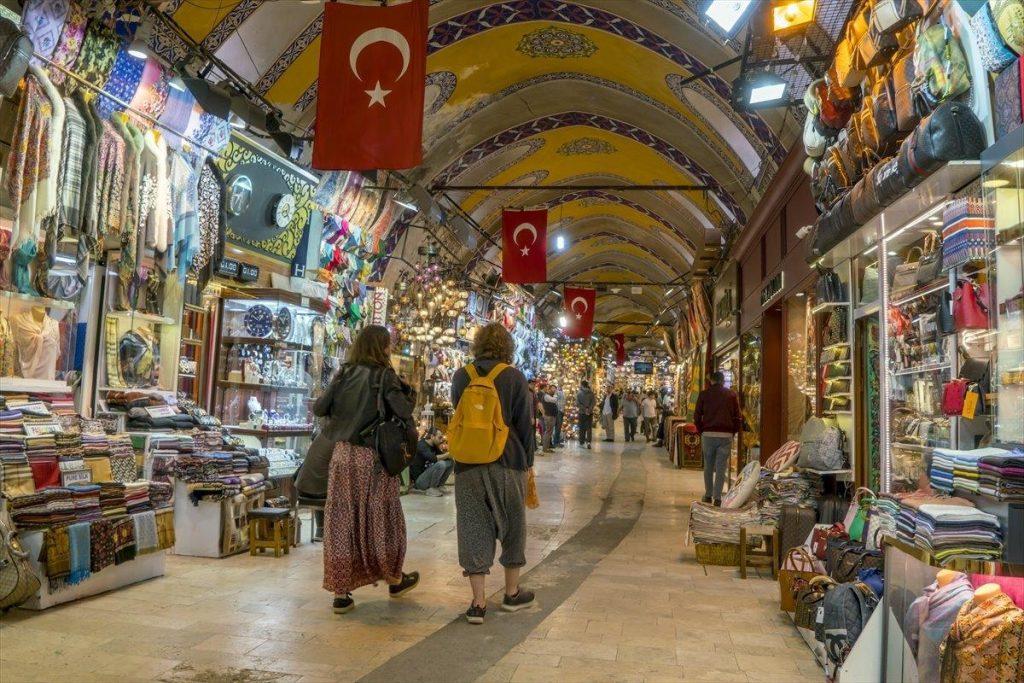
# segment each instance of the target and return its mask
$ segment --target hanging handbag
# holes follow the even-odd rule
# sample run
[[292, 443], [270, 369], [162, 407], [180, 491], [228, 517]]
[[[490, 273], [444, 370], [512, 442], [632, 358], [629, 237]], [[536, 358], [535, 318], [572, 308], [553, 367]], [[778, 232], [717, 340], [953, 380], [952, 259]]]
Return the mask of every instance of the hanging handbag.
[[914, 187], [949, 161], [978, 159], [986, 145], [986, 137], [981, 123], [968, 105], [957, 101], [948, 101], [943, 103], [918, 124], [917, 128], [902, 142], [898, 156], [899, 172], [909, 186]]
[[952, 310], [952, 297], [948, 290], [945, 289], [940, 292], [939, 301], [939, 305], [936, 320], [936, 325], [938, 330], [941, 335], [948, 335], [956, 332], [956, 328]]
[[961, 266], [971, 261], [986, 261], [995, 246], [996, 233], [995, 219], [987, 214], [987, 208], [983, 199], [976, 197], [960, 197], [947, 203], [943, 211], [942, 259], [944, 268], [948, 269]]
[[899, 133], [899, 129], [895, 107], [894, 84], [890, 73], [877, 80], [872, 88], [871, 99], [872, 119], [879, 145], [876, 151], [880, 154], [888, 154], [894, 149]]
[[896, 60], [892, 70], [894, 105], [898, 128], [901, 133], [908, 133], [914, 130], [920, 120], [920, 116], [914, 101], [914, 91], [913, 86], [915, 74], [913, 55], [911, 52]]
[[0, 94], [9, 98], [13, 98], [17, 92], [19, 83], [26, 73], [34, 48], [31, 40], [25, 32], [14, 22], [4, 17], [0, 17]]
[[959, 40], [945, 20], [940, 17], [936, 22], [929, 25], [924, 20], [919, 24], [914, 55], [915, 73], [915, 91], [922, 97], [927, 108], [934, 109], [939, 103], [967, 92], [971, 86], [969, 67]]
[[1015, 61], [1017, 56], [1004, 42], [995, 23], [989, 3], [985, 1], [969, 22], [975, 39], [982, 64], [988, 71], [998, 73]]
[[[856, 51], [857, 42], [851, 39], [850, 26], [846, 34], [836, 45], [834, 63], [837, 80], [837, 85], [848, 88], [856, 88], [863, 80], [866, 74], [865, 70], [861, 69], [857, 66]], [[855, 22], [851, 21], [851, 25]]]
[[879, 201], [875, 191], [875, 186], [870, 175], [859, 180], [850, 192], [850, 201], [854, 219], [856, 225], [864, 225], [881, 211], [883, 207]]
[[1024, 0], [988, 0], [987, 4], [992, 13], [993, 20], [1000, 38], [1012, 51], [1019, 55], [1024, 55]]
[[804, 125], [803, 142], [808, 157], [817, 158], [821, 157], [825, 152], [827, 144], [827, 139], [816, 130], [814, 123], [814, 115], [808, 112]]
[[964, 379], [957, 378], [946, 382], [943, 386], [942, 411], [943, 415], [950, 416], [959, 416], [962, 412], [969, 382]]
[[846, 288], [837, 274], [834, 270], [826, 268], [819, 268], [818, 272], [819, 274], [817, 282], [815, 284], [815, 296], [817, 301], [822, 302], [840, 302], [846, 300]]
[[24, 550], [18, 538], [17, 532], [9, 528], [4, 521], [0, 519], [0, 610], [4, 611], [17, 606], [34, 596], [41, 586], [40, 580], [32, 570], [28, 557], [28, 552]]
[[989, 329], [990, 317], [988, 305], [989, 294], [987, 285], [979, 285], [969, 282], [960, 282], [953, 294], [953, 309], [952, 314], [954, 331], [958, 331], [970, 329]]
[[804, 547], [794, 547], [788, 551], [784, 558], [779, 571], [778, 578], [780, 601], [780, 607], [783, 611], [794, 612], [796, 607], [796, 596], [794, 592], [794, 580], [801, 579], [807, 581], [822, 574], [816, 571], [815, 560]]
[[939, 245], [939, 236], [935, 233], [929, 233], [925, 239], [922, 254], [918, 262], [918, 266], [916, 276], [916, 285], [926, 285], [932, 283], [941, 275], [943, 267], [942, 256], [942, 251]]
[[890, 205], [905, 194], [911, 189], [905, 182], [899, 172], [898, 161], [894, 156], [877, 163], [868, 174], [875, 187], [874, 191], [880, 205], [885, 207]]
[[828, 211], [818, 218], [816, 225], [815, 237], [809, 260], [816, 260], [846, 239], [857, 227], [847, 193], [842, 196]]
[[386, 472], [392, 476], [398, 476], [408, 465], [411, 458], [415, 451], [416, 438], [414, 428], [396, 415], [391, 415], [386, 404], [384, 393], [386, 381], [383, 373], [381, 373], [377, 395], [377, 417], [374, 422], [360, 432], [361, 442], [372, 446]]
[[919, 260], [923, 253], [922, 248], [914, 246], [906, 254], [904, 262], [895, 269], [890, 289], [892, 293], [892, 298], [899, 298], [913, 291], [917, 285], [917, 272], [919, 265]]
[[837, 132], [846, 125], [854, 111], [854, 101], [848, 90], [839, 86], [830, 86], [822, 78], [810, 85], [816, 90], [816, 95], [820, 103], [818, 117], [822, 125], [831, 131]]
[[872, 6], [871, 15], [872, 27], [878, 32], [890, 34], [894, 34], [922, 16], [922, 8], [919, 0], [878, 0]]

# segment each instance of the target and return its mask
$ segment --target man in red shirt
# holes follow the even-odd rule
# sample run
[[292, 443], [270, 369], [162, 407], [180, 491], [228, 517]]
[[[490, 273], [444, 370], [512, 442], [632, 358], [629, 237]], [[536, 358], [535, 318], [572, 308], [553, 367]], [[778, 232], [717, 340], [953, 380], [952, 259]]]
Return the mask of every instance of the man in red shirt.
[[724, 374], [719, 370], [710, 375], [710, 385], [699, 394], [694, 415], [694, 422], [701, 436], [704, 470], [705, 493], [702, 502], [713, 502], [716, 507], [720, 505], [734, 435], [741, 430], [742, 422], [738, 398], [735, 392], [724, 386]]

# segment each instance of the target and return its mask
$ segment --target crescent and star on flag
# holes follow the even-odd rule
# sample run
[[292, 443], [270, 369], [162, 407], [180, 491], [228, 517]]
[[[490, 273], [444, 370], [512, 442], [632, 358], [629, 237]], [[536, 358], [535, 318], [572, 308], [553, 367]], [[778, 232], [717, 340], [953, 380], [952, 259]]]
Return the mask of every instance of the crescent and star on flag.
[[[589, 309], [589, 305], [586, 299], [581, 296], [576, 296], [570, 303], [570, 308], [574, 313], [577, 320], [581, 320], [583, 316]], [[583, 311], [577, 311], [576, 306], [578, 302], [583, 304]]]
[[[363, 50], [376, 43], [386, 43], [395, 47], [402, 56], [402, 69], [395, 80], [395, 84], [402, 79], [406, 73], [410, 64], [411, 54], [409, 42], [401, 32], [390, 28], [378, 27], [366, 31], [359, 35], [352, 44], [349, 55], [349, 62], [351, 70], [358, 80], [363, 81], [358, 69], [358, 60]], [[363, 91], [370, 97], [368, 109], [378, 104], [383, 108], [387, 108], [385, 99], [393, 90], [384, 89], [380, 80], [377, 80], [374, 89]]]
[[[536, 243], [538, 237], [538, 233], [536, 227], [530, 223], [525, 222], [518, 225], [513, 232], [512, 238], [514, 243], [517, 247], [522, 247], [521, 252], [522, 256], [528, 256], [530, 247]], [[526, 231], [530, 233], [532, 237], [530, 244], [526, 246], [521, 245], [519, 241], [519, 235], [521, 231]]]

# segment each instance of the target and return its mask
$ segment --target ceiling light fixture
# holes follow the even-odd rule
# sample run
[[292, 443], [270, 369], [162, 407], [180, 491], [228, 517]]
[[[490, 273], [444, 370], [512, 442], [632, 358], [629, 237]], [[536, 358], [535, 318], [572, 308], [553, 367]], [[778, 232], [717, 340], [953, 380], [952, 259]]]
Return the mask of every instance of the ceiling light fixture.
[[149, 55], [148, 49], [142, 41], [138, 40], [134, 40], [128, 46], [127, 51], [129, 55], [137, 59], [147, 59]]
[[560, 234], [556, 236], [555, 243], [556, 249], [559, 251], [563, 251], [566, 246], [566, 241], [563, 235]]
[[704, 10], [704, 15], [718, 26], [724, 33], [731, 34], [741, 20], [756, 3], [756, 0], [712, 0]]
[[773, 73], [764, 71], [743, 74], [732, 83], [732, 98], [734, 108], [738, 110], [749, 110], [775, 107], [785, 105], [788, 86], [787, 81]]
[[815, 20], [815, 0], [778, 0], [772, 7], [772, 27], [775, 33], [781, 35], [799, 32]]

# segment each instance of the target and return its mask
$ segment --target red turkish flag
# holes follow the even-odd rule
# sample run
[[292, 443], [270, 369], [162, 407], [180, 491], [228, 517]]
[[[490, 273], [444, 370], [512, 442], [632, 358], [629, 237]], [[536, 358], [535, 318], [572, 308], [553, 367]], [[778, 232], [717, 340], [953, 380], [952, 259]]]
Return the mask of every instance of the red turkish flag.
[[547, 214], [547, 210], [523, 211], [504, 210], [502, 216], [503, 227], [502, 252], [502, 278], [507, 283], [525, 284], [532, 283], [544, 283], [547, 279]]
[[570, 338], [587, 338], [593, 333], [596, 295], [596, 290], [587, 288], [579, 288], [563, 287], [563, 302], [567, 323], [564, 332]]
[[325, 5], [319, 64], [318, 96], [312, 166], [320, 170], [341, 170], [408, 169], [421, 164], [428, 6], [427, 0], [413, 0], [405, 4], [381, 7], [330, 2]]
[[613, 338], [615, 344], [616, 362], [617, 365], [622, 366], [626, 360], [626, 356], [625, 339], [624, 334], [616, 334]]

